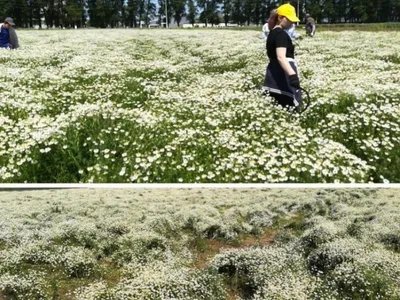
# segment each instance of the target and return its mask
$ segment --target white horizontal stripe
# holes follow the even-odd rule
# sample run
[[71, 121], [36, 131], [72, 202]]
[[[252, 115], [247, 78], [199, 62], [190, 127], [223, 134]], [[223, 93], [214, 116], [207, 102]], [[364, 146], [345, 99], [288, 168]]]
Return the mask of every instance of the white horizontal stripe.
[[272, 88], [264, 86], [263, 87], [264, 89], [274, 93], [281, 94], [289, 97], [293, 97], [293, 94], [289, 93], [288, 92], [277, 89]]
[[286, 96], [291, 97], [293, 98], [293, 102], [296, 108], [297, 107], [299, 106], [299, 102], [298, 102], [293, 94], [277, 89], [271, 88], [264, 86], [263, 85], [263, 89], [266, 90], [267, 90], [274, 93], [281, 94]]
[[167, 188], [320, 188], [318, 189], [327, 188], [396, 188], [400, 189], [400, 184], [385, 184], [363, 183], [339, 184], [335, 183], [323, 184], [314, 183], [310, 184], [288, 183], [276, 183], [272, 184], [264, 183], [252, 184], [244, 183], [192, 183], [188, 184], [180, 183], [178, 184], [0, 184], [0, 192], [9, 192], [4, 189], [20, 189], [21, 191], [24, 189], [40, 189], [75, 188], [116, 189], [127, 188], [131, 189], [146, 188], [154, 189]]

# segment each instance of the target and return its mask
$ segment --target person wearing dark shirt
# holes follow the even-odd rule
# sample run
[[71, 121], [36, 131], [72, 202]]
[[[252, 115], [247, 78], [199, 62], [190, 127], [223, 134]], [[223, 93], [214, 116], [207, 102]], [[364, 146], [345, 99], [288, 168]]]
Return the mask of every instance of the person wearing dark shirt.
[[18, 38], [14, 28], [15, 24], [12, 18], [9, 17], [5, 19], [4, 23], [0, 24], [0, 48], [4, 48], [17, 49], [19, 46]]
[[270, 60], [268, 64], [264, 81], [263, 89], [267, 92], [275, 99], [277, 103], [287, 108], [294, 107], [298, 107], [301, 103], [301, 94], [299, 78], [297, 72], [297, 66], [294, 57], [294, 46], [290, 37], [285, 30], [290, 28], [294, 22], [299, 22], [295, 12], [295, 8], [289, 4], [284, 4], [278, 8], [269, 23], [271, 31], [268, 36], [266, 46], [267, 50], [267, 54]]

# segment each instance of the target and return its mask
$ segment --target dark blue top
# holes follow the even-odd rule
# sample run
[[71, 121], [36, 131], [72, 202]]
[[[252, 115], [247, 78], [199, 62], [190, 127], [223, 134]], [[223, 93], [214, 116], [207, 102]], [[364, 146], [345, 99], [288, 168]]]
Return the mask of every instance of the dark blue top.
[[10, 38], [9, 30], [3, 26], [1, 27], [0, 38], [0, 47], [7, 47], [9, 44], [9, 36]]

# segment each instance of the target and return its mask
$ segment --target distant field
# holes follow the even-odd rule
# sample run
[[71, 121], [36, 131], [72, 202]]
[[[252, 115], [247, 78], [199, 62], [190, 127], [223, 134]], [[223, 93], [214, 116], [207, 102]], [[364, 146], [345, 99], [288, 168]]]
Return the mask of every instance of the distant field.
[[363, 23], [361, 24], [357, 23], [335, 24], [317, 24], [318, 30], [337, 31], [353, 30], [360, 31], [395, 31], [400, 30], [400, 22], [396, 23]]
[[[395, 31], [400, 30], [400, 22], [391, 22], [387, 23], [348, 23], [326, 24], [317, 24], [317, 31], [350, 31], [354, 30], [359, 31]], [[261, 32], [263, 26], [249, 25], [251, 26], [235, 27], [223, 28], [219, 28], [219, 30], [223, 29], [224, 30], [258, 30]], [[305, 25], [301, 22], [298, 26], [299, 33], [305, 34], [305, 30], [303, 29]], [[190, 28], [189, 30], [209, 30], [209, 28]], [[181, 28], [173, 28], [176, 29], [188, 30], [187, 28]]]
[[272, 105], [271, 99], [260, 94], [266, 66], [265, 41], [258, 39], [260, 31], [208, 30], [111, 30], [32, 30], [19, 32], [22, 48], [17, 51], [1, 50], [0, 146], [0, 182], [130, 182], [134, 183], [161, 182], [250, 182], [400, 182], [400, 32], [318, 32], [315, 38], [307, 38], [295, 43], [302, 86], [311, 92], [312, 106], [302, 115], [290, 114]]
[[367, 189], [362, 190], [230, 189], [188, 189], [82, 190], [0, 191], [0, 299], [106, 299], [110, 300], [131, 299], [145, 300], [164, 299], [246, 300], [265, 299], [400, 299], [400, 191], [396, 189], [377, 190]]

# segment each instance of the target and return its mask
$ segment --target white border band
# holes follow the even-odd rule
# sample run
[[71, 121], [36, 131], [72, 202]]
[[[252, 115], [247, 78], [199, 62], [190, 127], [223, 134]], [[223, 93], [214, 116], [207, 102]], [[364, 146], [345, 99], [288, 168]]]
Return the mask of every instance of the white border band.
[[330, 184], [299, 184], [295, 183], [285, 184], [265, 184], [261, 183], [257, 184], [245, 183], [232, 183], [228, 184], [222, 183], [192, 183], [184, 184], [186, 183], [168, 184], [139, 184], [141, 183], [133, 184], [104, 184], [100, 183], [94, 184], [87, 184], [81, 183], [83, 184], [0, 184], [0, 191], [4, 189], [59, 189], [66, 188], [70, 189], [79, 188], [104, 189], [117, 189], [125, 188], [132, 189], [149, 188], [153, 189], [166, 188], [283, 188], [287, 189], [310, 188], [319, 189], [358, 188], [400, 188], [400, 184], [375, 184], [371, 183], [365, 184], [340, 184], [336, 183]]

